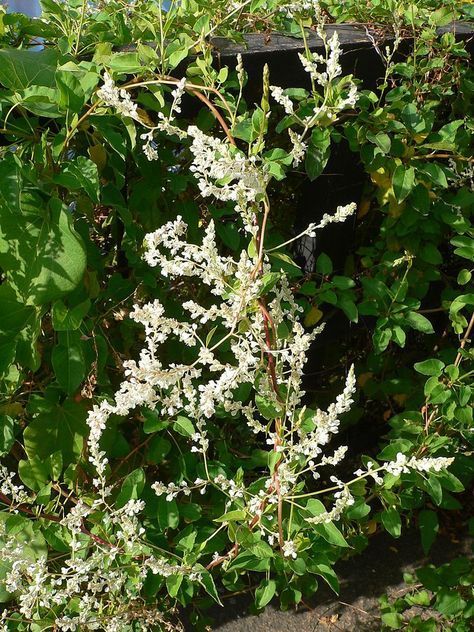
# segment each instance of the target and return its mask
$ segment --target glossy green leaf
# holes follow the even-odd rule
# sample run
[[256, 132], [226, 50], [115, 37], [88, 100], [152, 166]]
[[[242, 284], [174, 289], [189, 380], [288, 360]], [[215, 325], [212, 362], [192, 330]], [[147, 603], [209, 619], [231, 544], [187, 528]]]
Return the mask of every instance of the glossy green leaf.
[[434, 511], [428, 510], [422, 510], [419, 515], [419, 526], [423, 550], [426, 556], [428, 554], [436, 538], [439, 529], [438, 516]]
[[276, 592], [276, 582], [271, 579], [264, 579], [257, 588], [255, 592], [255, 604], [258, 609], [263, 608], [271, 601]]
[[305, 169], [308, 176], [311, 181], [315, 180], [322, 172], [326, 165], [330, 155], [330, 143], [331, 145], [330, 130], [327, 128], [323, 128], [315, 127], [312, 132], [310, 142], [306, 153], [305, 164]]
[[86, 365], [83, 350], [83, 344], [77, 332], [70, 331], [66, 331], [61, 334], [60, 343], [53, 348], [51, 360], [57, 381], [68, 395], [72, 395], [76, 390], [84, 379], [86, 374]]
[[392, 182], [393, 189], [396, 199], [400, 203], [406, 199], [413, 189], [415, 185], [415, 171], [413, 167], [406, 168], [404, 165], [398, 165], [395, 170], [393, 175]]
[[57, 451], [61, 451], [65, 464], [75, 460], [82, 454], [83, 442], [88, 430], [86, 423], [86, 409], [81, 405], [71, 400], [66, 400], [63, 405], [55, 405], [36, 416], [29, 424], [24, 432], [24, 441], [25, 449], [30, 460], [35, 457], [45, 459]]
[[417, 372], [424, 375], [429, 376], [439, 376], [442, 372], [445, 365], [442, 361], [435, 359], [429, 359], [421, 362], [415, 363], [414, 367]]
[[399, 512], [394, 508], [390, 508], [381, 512], [381, 520], [383, 525], [387, 532], [396, 538], [400, 537], [401, 533], [401, 520]]

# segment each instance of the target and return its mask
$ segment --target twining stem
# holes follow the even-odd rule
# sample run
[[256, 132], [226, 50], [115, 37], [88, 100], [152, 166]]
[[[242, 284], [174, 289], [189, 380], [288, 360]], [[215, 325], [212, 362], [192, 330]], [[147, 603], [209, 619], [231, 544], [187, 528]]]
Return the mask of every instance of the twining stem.
[[[203, 102], [210, 110], [213, 114], [225, 133], [230, 143], [235, 146], [235, 140], [232, 135], [227, 124], [218, 110], [205, 95], [203, 91], [214, 93], [219, 97], [228, 113], [232, 118], [232, 112], [228, 103], [221, 93], [215, 88], [186, 83], [184, 88]], [[152, 85], [177, 85], [180, 80], [166, 76], [164, 77], [151, 80], [141, 81], [133, 81], [122, 86], [121, 89], [128, 90], [140, 87], [144, 87]], [[63, 154], [67, 149], [73, 135], [80, 126], [94, 111], [98, 107], [103, 104], [103, 100], [100, 99], [93, 104], [89, 108], [67, 132], [63, 147]]]
[[461, 341], [459, 351], [456, 357], [454, 364], [455, 366], [459, 366], [462, 358], [462, 351], [470, 337], [471, 332], [474, 326], [474, 312], [472, 313], [469, 324]]

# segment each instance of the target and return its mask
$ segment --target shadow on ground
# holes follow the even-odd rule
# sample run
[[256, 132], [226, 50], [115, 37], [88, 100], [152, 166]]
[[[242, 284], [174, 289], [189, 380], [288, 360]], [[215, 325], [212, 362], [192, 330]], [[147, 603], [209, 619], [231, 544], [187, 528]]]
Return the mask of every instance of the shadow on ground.
[[296, 611], [282, 612], [271, 606], [258, 616], [246, 615], [250, 600], [249, 596], [224, 598], [224, 608], [215, 608], [211, 614], [215, 622], [212, 629], [216, 632], [290, 632], [339, 632], [343, 631], [364, 632], [380, 630], [378, 598], [387, 591], [393, 597], [404, 593], [403, 574], [427, 563], [442, 564], [464, 554], [470, 555], [471, 542], [467, 537], [460, 541], [454, 536], [439, 536], [428, 558], [424, 556], [421, 546], [419, 531], [414, 529], [406, 531], [400, 539], [396, 540], [385, 534], [374, 536], [365, 552], [337, 565], [336, 570], [341, 582], [341, 594], [337, 596], [321, 583], [320, 588], [314, 598]]

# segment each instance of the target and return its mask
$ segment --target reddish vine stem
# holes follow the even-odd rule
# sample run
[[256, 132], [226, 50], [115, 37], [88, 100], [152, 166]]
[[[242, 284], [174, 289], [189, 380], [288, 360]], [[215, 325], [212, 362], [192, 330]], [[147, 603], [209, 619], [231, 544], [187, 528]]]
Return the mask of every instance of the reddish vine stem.
[[217, 109], [204, 94], [198, 91], [193, 89], [189, 89], [189, 91], [204, 103], [205, 103], [221, 126], [227, 137], [230, 143], [235, 146], [236, 144], [234, 139], [228, 127], [219, 111]]
[[[36, 513], [27, 506], [23, 504], [16, 505], [6, 496], [0, 492], [0, 501], [9, 507], [11, 507], [21, 512], [39, 519], [44, 519], [51, 522], [60, 523], [62, 519], [54, 514], [42, 513]], [[112, 544], [90, 532], [82, 523], [80, 529], [83, 534], [84, 534], [90, 537], [97, 543], [110, 548], [114, 548]]]
[[[263, 298], [258, 301], [259, 307], [263, 317], [263, 323], [267, 348], [267, 368], [270, 378], [273, 390], [278, 401], [283, 404], [284, 403], [281, 397], [276, 372], [275, 358], [272, 352], [273, 346], [277, 338], [275, 324], [268, 310], [264, 299]], [[273, 488], [276, 492], [278, 497], [277, 514], [279, 547], [282, 550], [284, 543], [283, 529], [282, 525], [283, 513], [283, 505], [280, 487], [278, 470], [281, 459], [279, 459], [274, 466], [273, 479]], [[257, 238], [258, 257], [257, 270], [260, 276], [263, 272], [264, 237], [270, 209], [267, 198], [264, 199], [264, 214], [259, 232]], [[282, 420], [278, 417], [275, 421], [275, 432], [274, 451], [276, 452], [280, 442], [280, 436], [282, 425]], [[266, 502], [262, 500], [261, 511], [265, 508]], [[258, 517], [256, 516], [255, 525], [258, 521]]]

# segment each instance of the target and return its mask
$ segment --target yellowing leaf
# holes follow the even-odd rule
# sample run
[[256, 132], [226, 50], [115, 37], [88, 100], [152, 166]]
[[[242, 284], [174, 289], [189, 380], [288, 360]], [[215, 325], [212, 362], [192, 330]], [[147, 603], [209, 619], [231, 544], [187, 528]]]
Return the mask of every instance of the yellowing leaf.
[[360, 219], [362, 218], [369, 212], [371, 204], [371, 198], [369, 197], [364, 197], [360, 202], [358, 209], [357, 218]]
[[106, 165], [107, 161], [107, 153], [102, 144], [97, 144], [89, 147], [89, 155], [91, 159], [96, 165], [99, 171], [102, 171]]
[[373, 183], [377, 185], [380, 188], [384, 190], [391, 188], [391, 177], [384, 168], [385, 167], [381, 167], [374, 172], [370, 172], [370, 177]]
[[308, 313], [306, 315], [304, 319], [304, 323], [305, 327], [310, 327], [316, 325], [320, 321], [323, 316], [323, 312], [316, 306], [312, 306]]
[[398, 393], [400, 394], [395, 394], [392, 396], [393, 400], [398, 404], [396, 405], [402, 406], [404, 405], [407, 399], [408, 395], [405, 393]]

